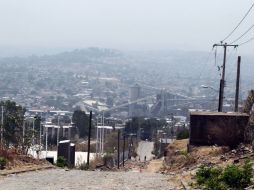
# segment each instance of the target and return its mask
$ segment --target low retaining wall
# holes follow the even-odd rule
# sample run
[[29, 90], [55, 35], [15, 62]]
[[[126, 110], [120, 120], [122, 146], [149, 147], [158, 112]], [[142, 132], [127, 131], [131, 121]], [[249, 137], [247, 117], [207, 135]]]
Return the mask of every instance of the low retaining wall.
[[190, 112], [190, 145], [213, 145], [215, 144], [219, 145], [223, 145], [233, 147], [237, 146], [239, 143], [244, 142], [244, 135], [245, 129], [248, 123], [249, 115], [240, 113], [234, 113], [212, 112]]

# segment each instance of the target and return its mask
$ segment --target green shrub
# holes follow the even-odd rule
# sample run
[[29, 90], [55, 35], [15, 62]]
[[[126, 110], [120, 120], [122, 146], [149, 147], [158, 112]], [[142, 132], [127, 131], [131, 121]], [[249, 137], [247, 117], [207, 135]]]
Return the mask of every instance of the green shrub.
[[5, 167], [7, 163], [7, 159], [3, 157], [0, 157], [0, 168], [2, 171]]
[[88, 170], [89, 168], [88, 164], [84, 162], [80, 165], [79, 169], [82, 170]]
[[228, 166], [223, 170], [222, 168], [213, 166], [201, 166], [196, 173], [196, 176], [197, 184], [203, 186], [205, 190], [206, 189], [211, 190], [224, 190], [230, 188], [238, 189], [242, 189], [249, 186], [251, 184], [252, 170], [252, 166], [250, 162], [251, 161], [246, 161], [243, 167], [238, 166], [233, 164]]
[[189, 130], [185, 128], [183, 129], [178, 132], [177, 131], [176, 139], [179, 140], [184, 139], [188, 139], [189, 137]]
[[243, 187], [247, 187], [250, 183], [251, 185], [251, 179], [253, 175], [253, 171], [251, 162], [249, 161], [251, 160], [246, 160], [243, 167], [243, 179], [242, 184], [245, 186]]
[[250, 162], [251, 161], [245, 161], [245, 163], [243, 167], [241, 168], [238, 166], [234, 165], [230, 165], [226, 167], [223, 174], [223, 178], [226, 183], [231, 187], [236, 188], [244, 188], [248, 186], [251, 182], [252, 172], [252, 166]]
[[215, 185], [216, 184], [220, 186], [221, 176], [220, 176], [222, 172], [222, 168], [218, 167], [206, 166], [201, 166], [201, 168], [197, 171], [196, 175], [197, 179], [197, 183], [200, 185], [204, 185], [208, 187], [211, 187]]
[[223, 174], [223, 178], [226, 183], [231, 187], [233, 187], [237, 188], [241, 187], [242, 173], [242, 172], [238, 166], [234, 165], [230, 165], [226, 167]]
[[188, 155], [188, 154], [187, 150], [181, 150], [183, 151], [179, 151], [179, 154], [184, 156], [187, 157]]
[[59, 156], [57, 160], [56, 166], [57, 165], [59, 167], [64, 167], [68, 166], [67, 160], [62, 156]]
[[213, 179], [209, 179], [206, 183], [205, 189], [212, 190], [227, 190], [229, 189], [227, 184], [219, 179], [217, 178], [211, 178]]

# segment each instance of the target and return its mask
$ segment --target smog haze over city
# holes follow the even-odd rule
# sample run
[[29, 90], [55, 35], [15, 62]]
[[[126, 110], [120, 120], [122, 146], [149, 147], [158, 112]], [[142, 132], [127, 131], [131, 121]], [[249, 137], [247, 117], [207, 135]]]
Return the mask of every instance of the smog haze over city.
[[[197, 0], [24, 0], [0, 0], [0, 166], [0, 189], [111, 189], [187, 189], [186, 184], [203, 188], [217, 182], [221, 189], [251, 186], [253, 161], [244, 163], [244, 158], [253, 158], [254, 118], [253, 106], [254, 62], [254, 0], [215, 0], [211, 1]], [[201, 176], [207, 172], [214, 172], [216, 180]], [[238, 164], [227, 167], [229, 163]], [[246, 145], [247, 140], [253, 144]]]
[[[252, 1], [218, 1], [206, 2], [199, 0], [191, 1], [152, 1], [140, 0], [120, 1], [112, 0], [102, 1], [96, 0], [92, 1], [84, 0], [68, 1], [70, 0], [40, 1], [25, 0], [21, 1], [10, 0], [0, 2], [0, 20], [1, 24], [0, 37], [0, 58], [2, 75], [1, 80], [1, 97], [14, 100], [18, 103], [28, 108], [47, 108], [72, 110], [86, 102], [96, 101], [101, 103], [106, 109], [135, 100], [153, 95], [155, 99], [140, 103], [141, 115], [160, 115], [156, 109], [156, 96], [161, 95], [161, 91], [172, 92], [191, 98], [207, 96], [214, 101], [208, 104], [197, 102], [185, 105], [184, 109], [197, 107], [212, 110], [216, 108], [217, 91], [201, 88], [207, 86], [218, 89], [222, 63], [223, 47], [212, 48], [213, 44], [218, 43], [229, 34], [242, 17]], [[234, 83], [236, 72], [236, 61], [238, 55], [243, 55], [241, 98], [245, 96], [254, 79], [251, 72], [253, 59], [252, 52], [253, 42], [236, 48], [227, 48], [228, 56], [226, 74], [227, 91], [225, 96], [229, 99], [234, 96]], [[252, 11], [240, 26], [225, 42], [231, 43], [247, 30], [252, 22], [254, 16]], [[251, 30], [236, 42], [240, 44], [254, 36]], [[137, 84], [139, 91], [135, 98], [131, 98], [130, 89]], [[183, 108], [174, 104], [176, 111]], [[132, 116], [124, 113], [120, 116]], [[90, 109], [82, 106], [86, 111]], [[186, 110], [179, 114], [186, 114]], [[129, 112], [128, 108], [122, 111]], [[167, 112], [177, 112], [172, 110]]]
[[[57, 48], [62, 49], [71, 49], [91, 47], [99, 47], [126, 50], [174, 50], [178, 49], [188, 51], [209, 51], [212, 45], [219, 42], [231, 31], [240, 20], [248, 8], [252, 1], [248, 0], [244, 1], [230, 0], [221, 1], [219, 0], [211, 1], [193, 0], [195, 1], [151, 0], [141, 0], [137, 1], [133, 0], [124, 1], [110, 0], [105, 1], [97, 0], [77, 0], [73, 1], [67, 0], [56, 0], [52, 1], [48, 0], [41, 1], [23, 0], [24, 1], [12, 0], [7, 1], [3, 0], [0, 3], [0, 15], [1, 29], [0, 34], [1, 48], [18, 49], [9, 53], [15, 56], [21, 52], [32, 53], [39, 53], [40, 48], [50, 50]], [[228, 42], [232, 41], [248, 28], [252, 24], [253, 16], [252, 12], [242, 26], [232, 37]], [[248, 47], [243, 47], [238, 51], [244, 54], [250, 54], [254, 44], [249, 44]], [[253, 31], [245, 38], [253, 37]]]
[[[218, 89], [221, 70], [223, 51], [222, 47], [212, 48], [213, 44], [218, 43], [225, 38], [240, 20], [250, 5], [252, 1], [215, 1], [207, 2], [199, 0], [191, 1], [153, 1], [139, 0], [119, 1], [113, 0], [101, 1], [75, 0], [36, 1], [28, 0], [20, 1], [11, 0], [0, 2], [0, 21], [1, 25], [0, 36], [0, 58], [2, 75], [1, 80], [1, 96], [7, 99], [11, 99], [28, 108], [47, 108], [73, 110], [78, 105], [85, 101], [94, 101], [101, 102], [105, 109], [126, 103], [131, 100], [130, 89], [137, 84], [140, 91], [133, 100], [144, 98], [154, 94], [154, 100], [149, 100], [141, 106], [142, 115], [149, 115], [156, 106], [156, 96], [161, 95], [161, 90], [177, 93], [190, 98], [209, 96], [214, 102], [204, 106], [202, 102], [198, 107], [206, 109], [215, 109], [217, 93], [209, 89], [205, 89], [201, 87], [203, 85]], [[236, 72], [236, 62], [238, 54], [243, 56], [241, 87], [241, 99], [245, 96], [254, 79], [251, 72], [253, 59], [252, 52], [253, 42], [236, 48], [227, 48], [228, 55], [226, 73], [227, 92], [226, 97], [230, 99], [234, 96], [234, 84]], [[231, 43], [249, 28], [254, 16], [252, 12], [225, 42]], [[254, 33], [250, 30], [236, 43], [240, 44], [253, 37]], [[197, 102], [189, 107], [194, 108]], [[184, 109], [177, 106], [173, 109]]]

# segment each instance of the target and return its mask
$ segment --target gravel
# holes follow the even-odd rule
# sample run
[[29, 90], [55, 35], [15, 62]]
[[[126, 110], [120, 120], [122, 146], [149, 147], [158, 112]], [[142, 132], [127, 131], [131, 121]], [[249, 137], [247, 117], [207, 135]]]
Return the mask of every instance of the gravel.
[[47, 170], [31, 172], [24, 173], [16, 175], [11, 175], [7, 177], [0, 179], [0, 189], [7, 190], [33, 190], [37, 189], [42, 190], [99, 190], [103, 189], [108, 190], [155, 190], [165, 190], [174, 189], [174, 185], [167, 180], [167, 176], [161, 174], [153, 173], [125, 172], [112, 172], [90, 171], [72, 170], [66, 171], [62, 169], [53, 169], [51, 170]]

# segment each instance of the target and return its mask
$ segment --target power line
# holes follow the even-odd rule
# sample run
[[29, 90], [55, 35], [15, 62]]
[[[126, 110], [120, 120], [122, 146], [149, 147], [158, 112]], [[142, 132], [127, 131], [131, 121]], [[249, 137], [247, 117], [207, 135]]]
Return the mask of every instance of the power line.
[[250, 28], [247, 29], [249, 30], [247, 30], [239, 37], [230, 43], [231, 44], [232, 44], [236, 42], [247, 34], [254, 26], [253, 24]]
[[[229, 70], [229, 73], [228, 71], [225, 81], [226, 79], [227, 83], [232, 83], [230, 82], [229, 81], [231, 76], [232, 78], [232, 74], [235, 68], [233, 67], [235, 67], [234, 62], [235, 64], [235, 59], [238, 55], [237, 52], [238, 54], [237, 48], [235, 48], [232, 50], [231, 51], [228, 57], [228, 62], [231, 62], [228, 64], [233, 65]], [[234, 51], [234, 55], [233, 53]]]
[[251, 38], [248, 40], [238, 45], [240, 46], [244, 45], [252, 41], [253, 39], [254, 41], [254, 37], [252, 38]]
[[198, 79], [201, 79], [201, 77], [203, 73], [203, 72], [206, 67], [213, 52], [214, 47], [213, 49], [212, 47], [207, 56], [202, 63], [205, 63], [198, 68], [199, 69], [201, 69], [199, 75]]
[[253, 3], [247, 12], [241, 20], [231, 32], [221, 41], [223, 42], [230, 37], [241, 24], [245, 19], [248, 15], [254, 6], [254, 3]]

